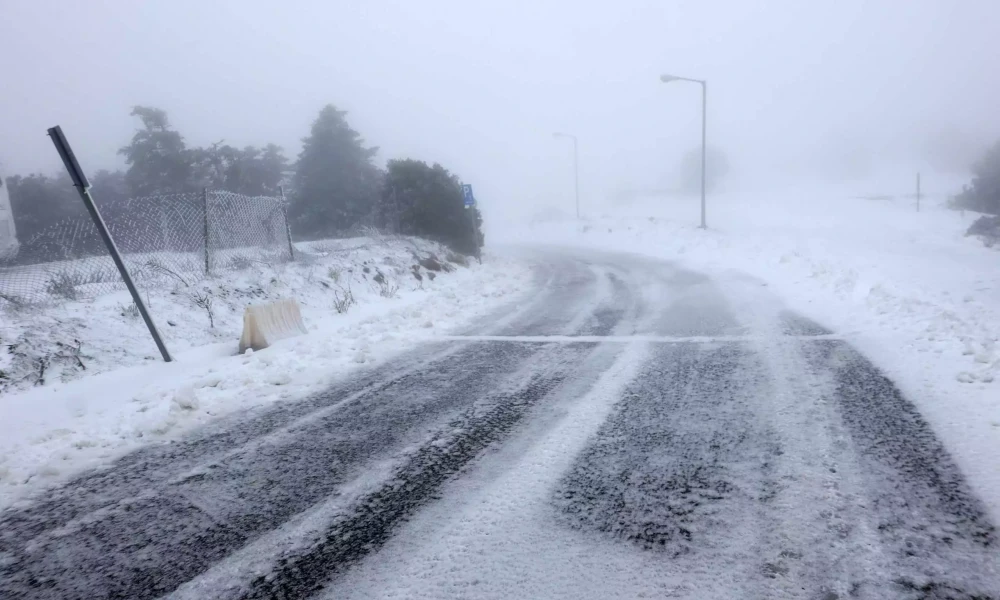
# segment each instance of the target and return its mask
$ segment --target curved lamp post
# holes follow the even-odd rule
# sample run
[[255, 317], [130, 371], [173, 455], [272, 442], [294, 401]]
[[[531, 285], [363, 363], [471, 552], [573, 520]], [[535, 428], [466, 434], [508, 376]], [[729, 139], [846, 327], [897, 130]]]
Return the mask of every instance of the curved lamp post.
[[701, 221], [700, 228], [704, 229], [707, 227], [706, 222], [706, 153], [707, 89], [707, 84], [705, 80], [694, 79], [665, 74], [660, 76], [660, 80], [665, 83], [669, 83], [675, 81], [686, 81], [700, 84], [702, 88], [702, 138], [701, 161]]

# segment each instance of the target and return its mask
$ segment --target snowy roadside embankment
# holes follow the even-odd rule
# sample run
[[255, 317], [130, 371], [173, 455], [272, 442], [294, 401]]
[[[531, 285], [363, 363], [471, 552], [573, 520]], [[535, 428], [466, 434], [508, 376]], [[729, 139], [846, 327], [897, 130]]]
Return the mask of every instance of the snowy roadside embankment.
[[[12, 309], [0, 314], [0, 335], [7, 351], [0, 366], [9, 376], [0, 399], [0, 507], [85, 468], [100, 465], [139, 445], [168, 440], [223, 414], [276, 401], [298, 398], [325, 387], [351, 369], [379, 363], [425, 339], [455, 331], [527, 289], [532, 278], [528, 267], [487, 253], [480, 266], [473, 261], [466, 266], [445, 261], [447, 250], [423, 240], [363, 238], [300, 244], [300, 260], [279, 266], [260, 265], [190, 284], [179, 281], [172, 287], [148, 291], [148, 302], [176, 362], [162, 363], [126, 292], [42, 308]], [[298, 299], [309, 334], [284, 340], [261, 352], [235, 355], [245, 305], [280, 298]], [[442, 271], [432, 262], [417, 260], [433, 255], [440, 259]], [[40, 378], [40, 357], [46, 366]]]
[[708, 197], [708, 230], [699, 230], [697, 197], [649, 198], [604, 209], [580, 223], [570, 219], [537, 221], [491, 237], [512, 242], [545, 241], [552, 244], [586, 246], [661, 257], [707, 273], [733, 270], [756, 276], [795, 309], [842, 334], [883, 368], [919, 407], [971, 477], [1000, 504], [1000, 478], [994, 465], [1000, 450], [1000, 340], [1000, 253], [963, 234], [977, 215], [944, 209], [942, 195], [926, 200], [918, 213], [911, 197], [864, 199], [848, 190], [778, 194], [728, 193]]

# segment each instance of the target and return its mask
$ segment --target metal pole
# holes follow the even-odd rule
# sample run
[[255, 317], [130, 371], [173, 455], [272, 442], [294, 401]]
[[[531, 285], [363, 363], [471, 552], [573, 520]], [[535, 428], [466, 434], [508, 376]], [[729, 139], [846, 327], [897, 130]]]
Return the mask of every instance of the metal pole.
[[465, 206], [465, 209], [468, 216], [469, 224], [472, 237], [472, 243], [474, 250], [474, 255], [481, 265], [481, 251], [479, 247], [479, 232], [476, 221], [476, 212], [478, 209], [475, 202], [470, 206]]
[[707, 128], [707, 81], [701, 81], [703, 92], [702, 144], [701, 177], [701, 223], [700, 228], [707, 229], [706, 220], [706, 180]]
[[203, 226], [204, 248], [204, 269], [206, 275], [210, 274], [210, 254], [209, 231], [209, 210], [208, 189], [203, 187]]
[[394, 223], [395, 229], [394, 233], [397, 235], [401, 235], [401, 211], [399, 203], [396, 188], [394, 184], [391, 188], [392, 192], [394, 208]]
[[578, 156], [578, 142], [576, 136], [573, 136], [574, 148], [574, 162], [575, 184], [576, 215], [576, 217], [579, 221], [580, 217], [579, 185]]
[[921, 189], [921, 176], [918, 171], [916, 178], [916, 211], [920, 213]]
[[291, 233], [287, 215], [287, 205], [283, 191], [283, 187], [279, 185], [279, 192], [285, 225], [286, 233], [290, 256], [290, 260], [294, 260], [295, 256]]
[[59, 125], [48, 129], [48, 134], [51, 138], [100, 235], [109, 252], [151, 335], [165, 362], [172, 362], [171, 357], [157, 330], [117, 248], [89, 192], [90, 185], [78, 163]]

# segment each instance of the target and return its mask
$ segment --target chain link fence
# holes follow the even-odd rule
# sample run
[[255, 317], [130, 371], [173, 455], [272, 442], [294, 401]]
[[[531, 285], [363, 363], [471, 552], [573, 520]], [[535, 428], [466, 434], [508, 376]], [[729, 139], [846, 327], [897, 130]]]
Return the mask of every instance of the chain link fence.
[[[211, 274], [227, 270], [241, 270], [256, 264], [272, 264], [293, 259], [294, 253], [289, 234], [284, 199], [280, 197], [247, 196], [224, 191], [207, 190], [203, 192], [145, 197], [103, 204], [96, 198], [100, 211], [136, 284], [146, 288], [179, 282], [189, 284]], [[22, 243], [15, 254], [0, 257], [0, 300], [15, 304], [27, 304], [75, 300], [124, 289], [124, 284], [89, 215], [57, 222]]]

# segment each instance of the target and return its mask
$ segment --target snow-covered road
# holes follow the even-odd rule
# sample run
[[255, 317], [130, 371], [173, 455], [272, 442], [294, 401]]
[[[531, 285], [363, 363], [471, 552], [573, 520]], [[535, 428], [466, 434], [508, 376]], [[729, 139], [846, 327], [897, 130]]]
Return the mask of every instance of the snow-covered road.
[[868, 360], [832, 332], [788, 311], [759, 281], [734, 275], [718, 280], [649, 258], [584, 251], [530, 250], [521, 257], [534, 265], [537, 288], [521, 305], [505, 307], [462, 336], [449, 336], [310, 398], [224, 419], [179, 442], [134, 452], [107, 469], [83, 475], [33, 505], [0, 512], [0, 598], [635, 598], [1000, 598], [1000, 569], [995, 528], [946, 451], [910, 402]]

